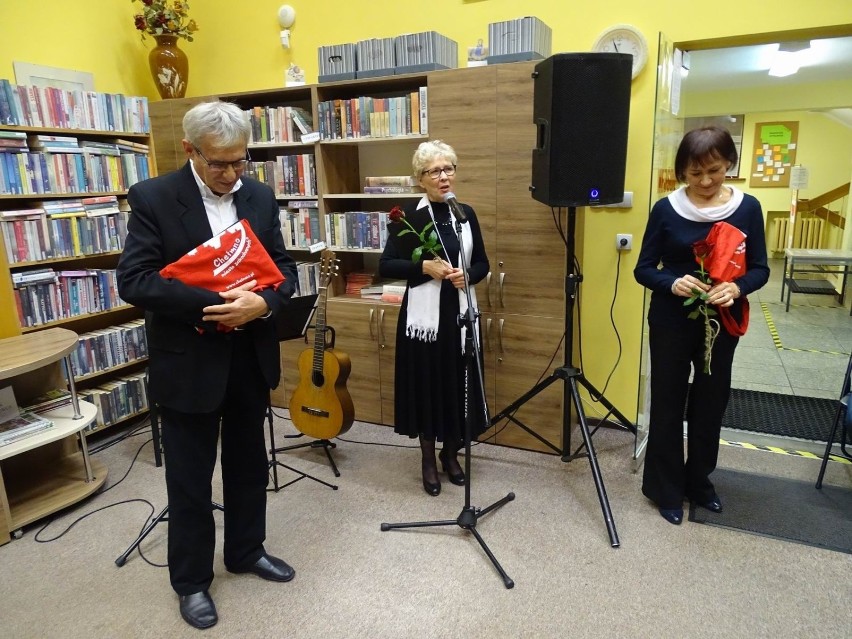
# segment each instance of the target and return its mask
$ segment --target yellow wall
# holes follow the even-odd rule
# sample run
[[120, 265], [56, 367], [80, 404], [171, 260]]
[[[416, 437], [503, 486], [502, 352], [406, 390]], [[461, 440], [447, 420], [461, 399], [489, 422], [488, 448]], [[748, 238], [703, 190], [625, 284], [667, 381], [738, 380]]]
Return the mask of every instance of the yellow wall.
[[[535, 14], [553, 28], [554, 51], [587, 51], [603, 28], [616, 23], [629, 23], [639, 28], [649, 40], [650, 58], [644, 73], [633, 83], [626, 188], [634, 193], [634, 209], [581, 211], [578, 243], [585, 275], [582, 304], [585, 372], [599, 389], [617, 356], [616, 340], [607, 320], [616, 271], [615, 232], [633, 233], [635, 246], [641, 238], [649, 204], [655, 92], [655, 64], [659, 31], [679, 42], [852, 23], [852, 1], [826, 0], [802, 4], [799, 0], [776, 0], [769, 5], [755, 0], [697, 7], [665, 0], [599, 0], [593, 3], [528, 0], [521, 7], [513, 0], [438, 0], [414, 5], [396, 0], [374, 0], [365, 4], [348, 0], [288, 0], [297, 13], [289, 51], [280, 46], [276, 16], [282, 0], [253, 0], [249, 1], [191, 0], [191, 13], [201, 28], [194, 43], [180, 43], [190, 57], [189, 96], [272, 87], [283, 84], [284, 70], [292, 60], [305, 69], [308, 82], [314, 82], [317, 74], [317, 46], [435, 29], [460, 43], [460, 55], [479, 38], [487, 39], [487, 23]], [[93, 71], [97, 90], [156, 96], [147, 72], [147, 52], [131, 22], [135, 7], [129, 0], [87, 0], [70, 4], [65, 0], [0, 1], [0, 76], [12, 78], [12, 60]], [[635, 412], [643, 290], [633, 282], [631, 273], [637, 250], [623, 257], [615, 316], [624, 344], [621, 364], [606, 393], [628, 416]], [[9, 29], [10, 24], [22, 25], [20, 29]]]

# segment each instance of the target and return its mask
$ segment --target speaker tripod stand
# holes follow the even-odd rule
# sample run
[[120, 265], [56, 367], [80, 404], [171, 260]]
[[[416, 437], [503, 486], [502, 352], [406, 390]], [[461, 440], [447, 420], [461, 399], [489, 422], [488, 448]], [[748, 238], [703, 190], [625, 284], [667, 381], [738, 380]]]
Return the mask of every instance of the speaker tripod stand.
[[[514, 493], [510, 492], [501, 499], [485, 508], [477, 508], [471, 505], [471, 449], [472, 427], [474, 418], [470, 393], [471, 381], [476, 377], [483, 413], [481, 417], [485, 425], [489, 424], [488, 412], [482, 370], [480, 344], [476, 330], [478, 313], [472, 302], [468, 277], [468, 270], [464, 250], [460, 250], [460, 265], [464, 274], [467, 303], [467, 312], [458, 316], [458, 323], [465, 331], [464, 358], [464, 410], [465, 486], [465, 503], [457, 519], [400, 523], [381, 523], [380, 530], [385, 531], [395, 529], [452, 526], [456, 525], [472, 534], [501, 577], [507, 590], [513, 588], [514, 583], [489, 548], [476, 528], [479, 519], [515, 499]], [[463, 246], [461, 222], [457, 218], [455, 227], [460, 247]]]
[[[491, 423], [493, 425], [506, 418], [562, 456], [562, 461], [567, 462], [583, 456], [588, 458], [605, 523], [612, 547], [619, 547], [620, 543], [592, 439], [594, 432], [613, 415], [618, 421], [617, 427], [637, 435], [636, 426], [614, 407], [584, 376], [581, 369], [572, 365], [573, 351], [573, 317], [575, 303], [582, 277], [575, 269], [575, 242], [576, 208], [571, 205], [568, 209], [568, 230], [566, 238], [565, 327], [564, 365], [554, 370], [550, 375], [492, 418]], [[563, 381], [562, 449], [542, 437], [514, 416], [515, 411], [557, 381]], [[600, 403], [609, 411], [591, 432], [579, 392], [580, 387], [585, 388], [593, 400]], [[576, 412], [583, 443], [571, 454], [570, 447], [572, 405]], [[587, 452], [581, 453], [584, 446]]]

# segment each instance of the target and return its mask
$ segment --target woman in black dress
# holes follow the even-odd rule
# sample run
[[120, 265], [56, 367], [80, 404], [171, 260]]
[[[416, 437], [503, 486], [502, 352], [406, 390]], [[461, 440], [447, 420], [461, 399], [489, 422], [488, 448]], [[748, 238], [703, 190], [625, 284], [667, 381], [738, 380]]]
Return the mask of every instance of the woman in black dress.
[[[438, 457], [452, 484], [465, 485], [465, 475], [456, 457], [464, 442], [465, 367], [462, 349], [463, 335], [457, 319], [467, 306], [459, 248], [454, 222], [443, 196], [452, 191], [456, 173], [457, 157], [452, 147], [438, 140], [421, 143], [412, 159], [413, 173], [426, 193], [420, 201], [405, 208], [404, 218], [389, 225], [389, 236], [379, 266], [381, 277], [407, 280], [397, 328], [395, 374], [395, 432], [420, 440], [423, 484], [428, 495], [437, 496], [441, 490], [435, 455], [435, 442], [444, 442]], [[460, 204], [469, 221], [462, 226], [462, 240], [469, 269], [468, 280], [471, 287], [485, 278], [489, 265], [477, 217], [470, 205]], [[475, 438], [487, 429], [478, 376], [473, 374], [469, 391], [473, 420], [471, 437]], [[416, 251], [426, 243], [432, 230], [437, 230], [433, 250]], [[476, 304], [475, 292], [471, 289], [472, 302]], [[400, 212], [391, 219], [402, 217]]]

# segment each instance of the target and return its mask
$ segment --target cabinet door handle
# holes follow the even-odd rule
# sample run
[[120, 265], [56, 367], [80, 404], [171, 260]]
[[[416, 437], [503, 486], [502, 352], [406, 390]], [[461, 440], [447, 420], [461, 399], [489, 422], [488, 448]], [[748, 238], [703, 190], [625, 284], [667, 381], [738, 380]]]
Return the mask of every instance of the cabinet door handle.
[[384, 327], [384, 321], [385, 309], [380, 309], [379, 313], [378, 328], [379, 340], [383, 343], [385, 342]]
[[369, 312], [369, 330], [370, 338], [374, 340], [375, 336], [373, 329], [373, 321], [375, 312], [375, 308], [371, 308]]
[[501, 318], [498, 323], [499, 327], [498, 335], [499, 337], [499, 349], [500, 353], [506, 353], [503, 344], [503, 338], [504, 324], [505, 320]]
[[504, 289], [505, 273], [501, 271], [499, 278], [499, 290], [500, 294], [499, 296], [500, 302], [500, 306], [505, 308], [504, 295]]
[[486, 276], [486, 294], [488, 308], [492, 306], [491, 291], [492, 273], [489, 271]]
[[486, 341], [486, 351], [492, 352], [493, 350], [491, 336], [492, 318], [486, 318], [486, 329], [485, 333]]

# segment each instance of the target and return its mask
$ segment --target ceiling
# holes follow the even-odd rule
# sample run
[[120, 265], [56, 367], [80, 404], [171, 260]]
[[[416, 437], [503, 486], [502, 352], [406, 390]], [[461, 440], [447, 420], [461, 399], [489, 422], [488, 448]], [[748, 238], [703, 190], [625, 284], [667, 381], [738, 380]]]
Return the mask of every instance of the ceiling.
[[[778, 48], [779, 44], [767, 44], [726, 48], [689, 51], [689, 74], [683, 81], [683, 90], [693, 92], [709, 92], [735, 88], [749, 88], [757, 90], [780, 86], [794, 88], [801, 85], [836, 80], [852, 81], [852, 37], [811, 40], [812, 60], [807, 66], [802, 66], [797, 73], [782, 78], [769, 76], [767, 72], [773, 56]], [[849, 108], [826, 111], [833, 117], [852, 127], [852, 104]]]

